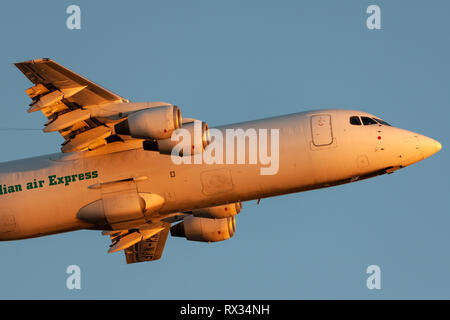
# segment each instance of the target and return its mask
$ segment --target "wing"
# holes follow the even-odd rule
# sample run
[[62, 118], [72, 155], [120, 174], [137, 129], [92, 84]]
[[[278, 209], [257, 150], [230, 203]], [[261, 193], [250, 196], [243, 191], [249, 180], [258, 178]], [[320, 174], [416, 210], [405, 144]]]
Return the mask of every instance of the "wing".
[[155, 223], [149, 223], [144, 225], [137, 229], [110, 231], [104, 231], [102, 235], [108, 235], [111, 237], [112, 243], [108, 252], [111, 253], [124, 250], [126, 258], [127, 264], [139, 262], [159, 260], [161, 258], [170, 228], [170, 223], [162, 221]]
[[91, 116], [90, 112], [84, 107], [94, 108], [101, 105], [124, 102], [128, 102], [128, 100], [92, 82], [49, 59], [43, 58], [14, 64], [35, 85], [25, 91], [33, 99], [28, 112], [42, 111], [49, 120], [43, 132], [59, 131], [65, 140], [62, 147], [62, 152], [68, 152], [91, 149], [104, 145], [113, 133], [112, 129], [100, 118]]
[[127, 264], [139, 262], [152, 261], [157, 260], [161, 258], [168, 235], [170, 229], [170, 225], [157, 234], [147, 240], [141, 241], [134, 245], [124, 250], [126, 258]]

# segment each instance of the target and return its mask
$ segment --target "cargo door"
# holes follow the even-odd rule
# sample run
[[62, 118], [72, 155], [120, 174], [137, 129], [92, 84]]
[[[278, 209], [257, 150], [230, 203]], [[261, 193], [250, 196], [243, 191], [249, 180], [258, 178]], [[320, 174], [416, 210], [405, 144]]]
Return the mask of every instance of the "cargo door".
[[331, 119], [331, 115], [323, 114], [319, 115], [315, 115], [311, 116], [311, 125], [312, 141], [314, 146], [318, 147], [331, 145], [333, 142], [332, 124]]

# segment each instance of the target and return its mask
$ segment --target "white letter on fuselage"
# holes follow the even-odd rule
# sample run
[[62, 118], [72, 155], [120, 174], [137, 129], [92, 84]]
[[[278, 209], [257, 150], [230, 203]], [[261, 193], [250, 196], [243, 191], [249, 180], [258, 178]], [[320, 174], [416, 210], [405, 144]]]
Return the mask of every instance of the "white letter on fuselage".
[[206, 148], [204, 154], [204, 162], [207, 164], [223, 164], [223, 144], [224, 144], [222, 131], [212, 127], [209, 131], [211, 139], [210, 144]]
[[[202, 123], [201, 121], [194, 121], [194, 138], [195, 139], [191, 140], [193, 148], [191, 147], [192, 150], [191, 155], [193, 154], [194, 160], [194, 164], [202, 164], [203, 155], [202, 154], [203, 150]], [[200, 145], [198, 145], [198, 142], [200, 142]]]
[[226, 164], [234, 164], [234, 152], [235, 148], [234, 144], [235, 136], [237, 139], [237, 143], [236, 147], [237, 155], [237, 164], [245, 164], [246, 156], [246, 138], [249, 137], [249, 155], [248, 153], [249, 160], [248, 164], [257, 164], [257, 142], [258, 140], [256, 131], [254, 128], [250, 128], [244, 131], [245, 130], [238, 128], [240, 129], [226, 129]]
[[270, 158], [268, 155], [268, 141], [267, 129], [259, 129], [259, 160], [261, 165], [271, 165], [268, 167], [260, 167], [260, 175], [274, 175], [278, 173], [279, 167], [279, 129], [271, 129], [271, 136], [270, 140], [271, 145], [270, 152]]
[[[171, 136], [171, 141], [180, 141], [179, 143], [172, 148], [171, 157], [172, 162], [177, 165], [184, 164], [191, 164], [191, 157], [187, 156], [190, 152], [192, 138], [190, 132], [185, 129], [181, 128], [174, 131]], [[180, 152], [181, 154], [183, 156], [180, 156]], [[181, 137], [181, 141], [180, 140]]]

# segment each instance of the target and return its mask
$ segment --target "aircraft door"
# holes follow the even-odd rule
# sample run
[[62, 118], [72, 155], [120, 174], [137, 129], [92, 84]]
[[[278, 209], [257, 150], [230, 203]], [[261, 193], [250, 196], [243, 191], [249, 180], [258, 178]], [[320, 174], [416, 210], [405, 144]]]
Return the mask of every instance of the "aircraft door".
[[311, 129], [312, 139], [313, 145], [317, 147], [324, 146], [330, 146], [333, 142], [333, 137], [332, 126], [331, 115], [325, 114], [321, 114], [319, 115], [315, 115], [311, 116]]

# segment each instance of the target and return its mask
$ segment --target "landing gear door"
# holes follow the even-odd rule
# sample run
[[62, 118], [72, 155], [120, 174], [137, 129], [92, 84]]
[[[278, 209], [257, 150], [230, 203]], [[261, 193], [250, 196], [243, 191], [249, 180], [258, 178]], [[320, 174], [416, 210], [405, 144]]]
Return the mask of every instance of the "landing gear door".
[[317, 115], [311, 115], [311, 123], [312, 145], [315, 147], [329, 146], [332, 145], [334, 140], [333, 135], [331, 115], [325, 114], [321, 114]]

